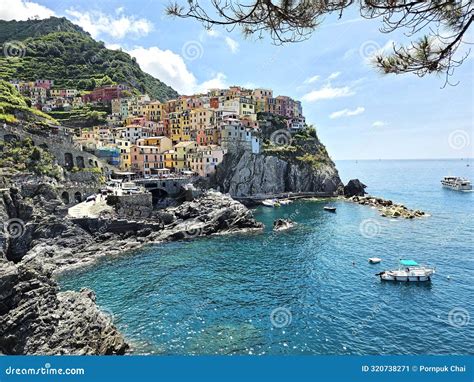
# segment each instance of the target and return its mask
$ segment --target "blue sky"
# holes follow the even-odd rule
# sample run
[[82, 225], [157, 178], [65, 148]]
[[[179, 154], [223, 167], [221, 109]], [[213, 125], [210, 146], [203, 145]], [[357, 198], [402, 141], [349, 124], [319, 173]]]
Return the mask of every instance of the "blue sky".
[[[65, 16], [82, 27], [112, 48], [121, 48], [135, 56], [143, 69], [172, 86], [181, 93], [187, 94], [211, 87], [234, 85], [272, 88], [275, 94], [287, 95], [303, 101], [304, 112], [308, 122], [316, 126], [321, 139], [334, 159], [460, 158], [473, 157], [474, 95], [473, 85], [474, 53], [455, 73], [452, 81], [460, 81], [458, 86], [441, 88], [444, 82], [443, 77], [429, 76], [420, 79], [414, 75], [384, 76], [371, 66], [368, 58], [375, 51], [389, 47], [392, 41], [406, 41], [401, 33], [383, 34], [378, 31], [381, 23], [377, 20], [362, 20], [354, 10], [345, 13], [341, 21], [328, 17], [308, 41], [276, 47], [268, 36], [261, 40], [244, 39], [239, 30], [228, 31], [218, 28], [208, 32], [196, 21], [170, 18], [164, 14], [165, 1], [140, 0], [136, 1], [99, 1], [3, 0], [0, 6], [0, 19], [25, 19], [37, 15], [42, 18], [52, 15]], [[468, 39], [473, 42], [472, 31]]]

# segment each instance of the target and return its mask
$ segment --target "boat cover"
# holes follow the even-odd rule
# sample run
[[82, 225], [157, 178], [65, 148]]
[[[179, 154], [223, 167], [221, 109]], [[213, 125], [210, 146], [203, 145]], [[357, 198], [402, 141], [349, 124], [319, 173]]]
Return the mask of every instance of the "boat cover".
[[412, 260], [400, 260], [400, 264], [404, 266], [418, 266], [418, 263], [416, 261]]

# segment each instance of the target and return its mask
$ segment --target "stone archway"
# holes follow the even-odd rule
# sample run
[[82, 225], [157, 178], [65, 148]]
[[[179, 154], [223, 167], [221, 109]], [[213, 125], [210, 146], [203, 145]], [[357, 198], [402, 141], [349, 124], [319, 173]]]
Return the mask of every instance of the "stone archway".
[[67, 170], [71, 170], [74, 166], [73, 156], [71, 153], [67, 152], [64, 155], [64, 161], [65, 165], [64, 166]]
[[63, 200], [64, 204], [68, 205], [70, 202], [69, 193], [66, 191], [64, 191], [61, 195], [61, 199]]
[[74, 195], [74, 199], [77, 203], [81, 203], [82, 201], [82, 196], [80, 192], [78, 190]]
[[76, 166], [81, 169], [84, 169], [85, 167], [84, 161], [84, 157], [82, 156], [77, 156], [76, 159]]
[[94, 166], [93, 161], [93, 159], [91, 158], [89, 158], [88, 163], [90, 167], [93, 167]]

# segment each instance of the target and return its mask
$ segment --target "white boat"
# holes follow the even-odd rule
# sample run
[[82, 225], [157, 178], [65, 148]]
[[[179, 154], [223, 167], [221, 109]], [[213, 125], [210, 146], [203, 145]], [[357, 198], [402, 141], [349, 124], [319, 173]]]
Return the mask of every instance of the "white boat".
[[458, 191], [470, 190], [472, 189], [472, 185], [470, 181], [468, 179], [459, 177], [449, 176], [445, 176], [441, 181], [441, 183], [443, 187]]
[[281, 205], [286, 205], [292, 203], [293, 201], [289, 199], [282, 199], [278, 201]]
[[374, 264], [380, 263], [382, 260], [382, 259], [377, 257], [373, 257], [368, 259], [369, 263]]
[[413, 282], [426, 282], [431, 280], [431, 276], [435, 273], [435, 269], [420, 265], [416, 261], [412, 260], [400, 260], [400, 264], [399, 269], [395, 270], [389, 270], [381, 272], [377, 274], [382, 281], [390, 281]]
[[275, 199], [266, 199], [261, 202], [262, 204], [263, 205], [269, 207], [276, 207], [280, 206], [280, 203]]

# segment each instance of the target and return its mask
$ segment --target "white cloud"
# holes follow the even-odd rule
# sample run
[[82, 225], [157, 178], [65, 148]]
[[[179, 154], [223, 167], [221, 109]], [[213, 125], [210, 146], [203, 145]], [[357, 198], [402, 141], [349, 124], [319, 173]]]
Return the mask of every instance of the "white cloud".
[[340, 76], [341, 72], [334, 72], [330, 74], [327, 79], [330, 80], [336, 79], [336, 78]]
[[223, 73], [218, 72], [215, 76], [215, 77], [198, 85], [195, 85], [195, 90], [192, 92], [197, 93], [206, 92], [210, 89], [217, 88], [224, 88], [228, 87], [227, 83], [226, 82], [226, 75]]
[[334, 112], [328, 117], [331, 119], [335, 119], [348, 116], [355, 116], [361, 114], [365, 111], [365, 108], [363, 107], [357, 107], [357, 108], [353, 110], [347, 109], [348, 108], [338, 111]]
[[319, 80], [320, 78], [320, 76], [319, 75], [315, 75], [313, 76], [308, 78], [303, 82], [306, 84], [310, 84], [315, 82]]
[[239, 49], [239, 43], [231, 38], [227, 36], [225, 37], [225, 41], [227, 45], [230, 49], [233, 54], [237, 53]]
[[387, 123], [383, 121], [376, 121], [371, 125], [374, 127], [382, 127], [387, 125]]
[[309, 102], [319, 101], [317, 100], [331, 99], [345, 97], [354, 95], [355, 93], [351, 88], [347, 86], [341, 87], [333, 87], [330, 85], [326, 85], [320, 89], [312, 91], [302, 96], [302, 100]]
[[181, 94], [185, 94], [189, 95], [198, 92], [202, 92], [212, 88], [222, 88], [227, 87], [225, 74], [221, 73], [217, 73], [214, 77], [200, 84], [194, 75], [187, 67], [185, 62], [181, 56], [169, 50], [162, 50], [157, 47], [143, 48], [145, 47], [135, 47], [134, 49], [127, 52], [137, 59], [138, 63], [143, 70], [164, 82], [175, 89]]
[[216, 37], [220, 36], [220, 32], [216, 30], [212, 29], [208, 29], [207, 31], [206, 29], [206, 34], [211, 37]]
[[37, 18], [41, 19], [48, 18], [55, 15], [54, 11], [44, 6], [34, 2], [23, 0], [2, 0], [0, 3], [0, 20], [26, 20], [29, 18]]
[[135, 37], [145, 36], [153, 30], [153, 24], [148, 20], [144, 18], [137, 18], [133, 16], [123, 15], [123, 8], [118, 8], [116, 11], [117, 16], [108, 15], [98, 11], [86, 12], [70, 9], [66, 10], [66, 12], [70, 17], [72, 22], [76, 23], [89, 33], [95, 38], [102, 34], [106, 34], [117, 39], [121, 39], [128, 35], [137, 36]]

